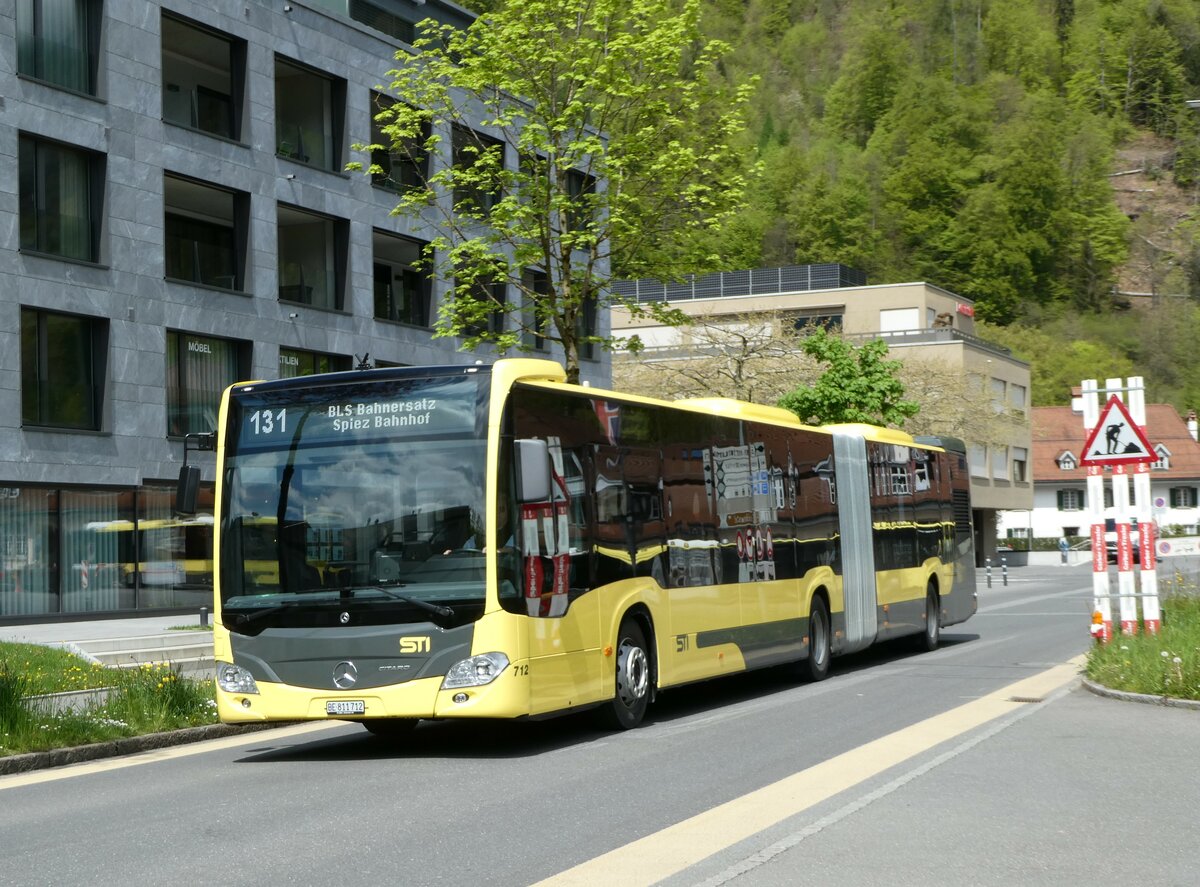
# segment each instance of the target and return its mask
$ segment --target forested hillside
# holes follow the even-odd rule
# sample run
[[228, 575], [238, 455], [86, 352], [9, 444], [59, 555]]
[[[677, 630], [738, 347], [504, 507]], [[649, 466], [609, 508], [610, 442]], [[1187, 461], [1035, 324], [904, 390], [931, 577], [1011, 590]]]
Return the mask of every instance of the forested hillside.
[[1200, 99], [1200, 2], [1182, 0], [705, 0], [705, 29], [733, 45], [722, 73], [734, 83], [759, 78], [745, 156], [760, 168], [749, 206], [715, 246], [726, 269], [804, 262], [839, 262], [864, 270], [871, 282], [925, 280], [973, 299], [987, 334], [1035, 363], [1034, 401], [1062, 404], [1081, 378], [1139, 373], [1148, 377], [1150, 400], [1200, 407], [1200, 364], [1193, 356], [1200, 333], [1200, 111], [1188, 108], [1187, 99]]

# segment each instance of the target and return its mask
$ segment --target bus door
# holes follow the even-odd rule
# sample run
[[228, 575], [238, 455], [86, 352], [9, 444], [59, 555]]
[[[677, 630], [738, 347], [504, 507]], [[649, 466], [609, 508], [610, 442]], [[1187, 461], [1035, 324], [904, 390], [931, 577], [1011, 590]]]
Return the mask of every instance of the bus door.
[[[872, 473], [872, 505], [874, 528], [874, 551], [877, 574], [878, 603], [883, 609], [885, 626], [881, 627], [880, 639], [896, 634], [908, 632], [917, 625], [918, 610], [923, 614], [925, 601], [924, 582], [914, 583], [912, 574], [919, 569], [916, 565], [917, 536], [913, 494], [914, 478], [910, 448], [896, 444], [867, 444]], [[913, 598], [913, 587], [920, 590], [919, 601]]]
[[598, 597], [593, 594], [571, 595], [571, 569], [573, 560], [570, 546], [571, 480], [578, 475], [577, 462], [569, 455], [565, 459], [558, 440], [527, 439], [515, 441], [516, 480], [519, 520], [516, 543], [521, 565], [521, 589], [527, 614], [530, 668], [531, 713], [559, 710], [599, 699], [602, 691]]
[[798, 655], [803, 634], [798, 584], [795, 579], [791, 500], [784, 487], [784, 475], [788, 460], [787, 432], [767, 427], [747, 428], [750, 441], [746, 447], [745, 496], [737, 506], [737, 513], [748, 515], [750, 521], [740, 529], [735, 541], [739, 546], [739, 564], [741, 620], [747, 631], [743, 653], [749, 666]]

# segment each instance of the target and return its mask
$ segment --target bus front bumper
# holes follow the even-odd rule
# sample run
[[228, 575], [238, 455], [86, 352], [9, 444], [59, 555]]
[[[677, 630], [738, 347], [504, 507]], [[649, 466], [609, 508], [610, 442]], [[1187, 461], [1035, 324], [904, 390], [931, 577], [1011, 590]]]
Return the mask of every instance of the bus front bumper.
[[528, 671], [523, 662], [513, 664], [488, 685], [442, 690], [442, 677], [432, 677], [389, 686], [335, 691], [290, 686], [258, 681], [258, 693], [235, 693], [216, 688], [217, 714], [223, 723], [256, 723], [274, 721], [359, 720], [382, 718], [440, 719], [445, 718], [510, 718], [528, 715], [530, 711], [528, 680], [518, 676]]

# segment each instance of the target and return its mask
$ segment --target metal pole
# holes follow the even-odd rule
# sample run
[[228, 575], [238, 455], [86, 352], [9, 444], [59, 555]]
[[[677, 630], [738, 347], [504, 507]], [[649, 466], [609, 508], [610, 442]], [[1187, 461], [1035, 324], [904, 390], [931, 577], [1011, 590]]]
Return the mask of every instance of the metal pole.
[[1008, 583], [1008, 574], [1007, 561], [1006, 557], [1001, 557], [1002, 573], [1002, 585], [1007, 587]]
[[991, 558], [985, 558], [986, 584], [987, 588], [992, 588], [991, 562]]
[[209, 623], [208, 619], [209, 611], [208, 607], [201, 606], [199, 612], [199, 623], [200, 627], [208, 627]]

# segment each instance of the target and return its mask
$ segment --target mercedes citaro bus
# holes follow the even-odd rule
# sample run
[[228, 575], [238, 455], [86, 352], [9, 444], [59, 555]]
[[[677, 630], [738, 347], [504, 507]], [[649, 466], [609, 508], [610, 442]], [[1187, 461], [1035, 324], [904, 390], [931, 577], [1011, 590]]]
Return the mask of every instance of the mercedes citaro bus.
[[908, 634], [924, 649], [936, 648], [942, 627], [971, 617], [976, 607], [968, 469], [962, 443], [863, 425], [807, 427], [786, 410], [717, 398], [669, 402], [566, 383], [562, 366], [547, 360], [505, 359], [489, 365], [375, 369], [233, 385], [224, 394], [214, 445], [217, 451], [214, 632], [219, 714], [227, 722], [346, 719], [384, 736], [408, 730], [421, 719], [541, 717], [591, 708], [616, 729], [635, 727], [657, 694], [681, 685], [767, 666], [786, 666], [810, 681], [826, 677], [833, 657]]

